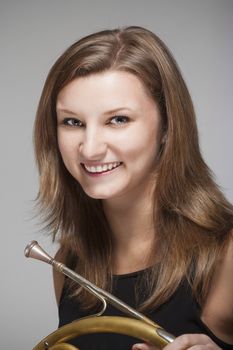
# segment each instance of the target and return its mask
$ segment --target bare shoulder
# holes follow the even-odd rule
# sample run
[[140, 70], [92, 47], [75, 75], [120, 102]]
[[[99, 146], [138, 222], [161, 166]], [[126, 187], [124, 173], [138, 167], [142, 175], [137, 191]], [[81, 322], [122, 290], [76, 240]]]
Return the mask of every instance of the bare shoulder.
[[[63, 274], [53, 269], [53, 274], [54, 288], [57, 304], [59, 304], [60, 299], [64, 283], [65, 278]], [[65, 263], [66, 257], [64, 251], [60, 248], [57, 252], [54, 257], [54, 259], [60, 262]]]
[[202, 319], [211, 330], [221, 339], [226, 342], [233, 344], [233, 336], [232, 332], [233, 326], [233, 230], [231, 236], [226, 247], [223, 257], [219, 264], [218, 270], [216, 273], [211, 290], [203, 309], [202, 315]]

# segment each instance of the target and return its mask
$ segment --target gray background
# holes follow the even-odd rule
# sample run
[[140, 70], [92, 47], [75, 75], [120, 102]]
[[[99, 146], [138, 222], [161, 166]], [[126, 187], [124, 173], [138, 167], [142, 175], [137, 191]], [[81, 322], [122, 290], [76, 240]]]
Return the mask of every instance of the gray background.
[[188, 0], [100, 1], [63, 1], [59, 0], [21, 1], [1, 0], [0, 5], [0, 25], [1, 53], [0, 57], [1, 97], [0, 157], [1, 249], [1, 281], [0, 316], [1, 320], [0, 333], [0, 349], [31, 349], [39, 340], [57, 327], [57, 310], [54, 298], [50, 266], [37, 261], [26, 260], [23, 255], [23, 250], [27, 242], [36, 238], [53, 254], [57, 248], [50, 243], [50, 238], [40, 232], [39, 220], [35, 218], [34, 201], [37, 191], [37, 172], [34, 164], [32, 142], [32, 129], [35, 112], [44, 80], [51, 65], [66, 47], [82, 36], [98, 30], [125, 25], [139, 25], [147, 27], [158, 34], [167, 44], [174, 54], [180, 66], [193, 98], [197, 114], [201, 145], [204, 157], [216, 176], [218, 182], [229, 199], [233, 199], [232, 133], [233, 127], [232, 113], [233, 107], [232, 89], [233, 73], [233, 49], [232, 45], [233, 29], [233, 0]]

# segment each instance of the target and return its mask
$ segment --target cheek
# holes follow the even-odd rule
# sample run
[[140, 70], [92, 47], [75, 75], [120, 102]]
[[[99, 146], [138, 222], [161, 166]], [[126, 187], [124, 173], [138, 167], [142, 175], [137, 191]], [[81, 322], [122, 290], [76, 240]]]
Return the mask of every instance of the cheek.
[[68, 148], [67, 145], [63, 140], [64, 139], [58, 138], [58, 147], [61, 155], [64, 161], [65, 156], [66, 158], [67, 149]]
[[74, 142], [73, 143], [72, 138], [67, 135], [62, 134], [58, 133], [58, 146], [63, 160], [66, 166], [69, 164], [72, 164], [72, 162], [76, 157], [75, 158], [76, 150], [76, 146]]
[[119, 144], [121, 148], [123, 154], [130, 160], [138, 162], [145, 161], [151, 162], [155, 160], [159, 150], [160, 146], [160, 140], [157, 130], [150, 130], [142, 128], [135, 133], [131, 133], [128, 137], [122, 140], [119, 140]]

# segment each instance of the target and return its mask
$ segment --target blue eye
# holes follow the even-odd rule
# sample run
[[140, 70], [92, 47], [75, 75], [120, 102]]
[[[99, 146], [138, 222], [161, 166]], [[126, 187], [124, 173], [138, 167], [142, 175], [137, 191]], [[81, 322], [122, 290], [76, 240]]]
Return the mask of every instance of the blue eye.
[[111, 124], [117, 125], [121, 125], [125, 124], [129, 122], [129, 117], [121, 115], [117, 116], [115, 116], [111, 118], [110, 123]]
[[82, 127], [83, 125], [83, 124], [79, 119], [73, 118], [65, 118], [63, 122], [64, 125], [75, 127]]

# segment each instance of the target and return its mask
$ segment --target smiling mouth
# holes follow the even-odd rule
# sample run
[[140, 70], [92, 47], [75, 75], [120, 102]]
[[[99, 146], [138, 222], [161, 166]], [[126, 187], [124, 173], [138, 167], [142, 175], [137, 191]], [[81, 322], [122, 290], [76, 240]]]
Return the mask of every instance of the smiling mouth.
[[111, 162], [113, 163], [108, 163], [106, 164], [93, 166], [92, 164], [91, 166], [84, 164], [86, 163], [81, 163], [81, 165], [86, 172], [90, 174], [98, 174], [107, 173], [119, 167], [122, 163], [123, 162]]

